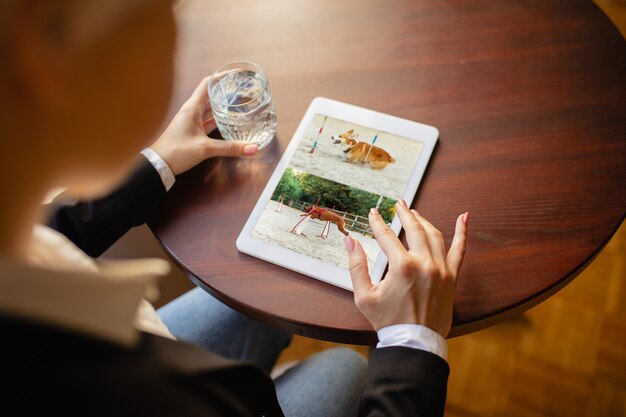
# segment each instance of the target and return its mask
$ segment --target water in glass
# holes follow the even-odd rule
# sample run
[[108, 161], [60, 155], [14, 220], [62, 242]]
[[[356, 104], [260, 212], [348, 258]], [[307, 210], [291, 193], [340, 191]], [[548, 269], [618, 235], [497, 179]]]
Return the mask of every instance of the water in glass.
[[257, 144], [260, 149], [266, 146], [274, 137], [276, 130], [276, 115], [268, 83], [263, 74], [250, 70], [243, 69], [229, 71], [209, 86], [209, 95], [212, 107], [212, 111], [218, 128], [224, 139], [229, 140], [243, 141]]

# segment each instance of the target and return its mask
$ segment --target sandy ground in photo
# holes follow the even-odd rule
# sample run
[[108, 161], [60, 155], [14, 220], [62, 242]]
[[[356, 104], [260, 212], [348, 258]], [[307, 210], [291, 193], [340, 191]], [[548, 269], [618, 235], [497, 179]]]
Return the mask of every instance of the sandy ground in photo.
[[[293, 168], [360, 189], [394, 199], [398, 199], [403, 194], [407, 183], [423, 147], [423, 143], [365, 127], [328, 117], [322, 133], [318, 139], [318, 133], [323, 121], [324, 116], [317, 114], [313, 118], [290, 162]], [[382, 170], [372, 170], [368, 164], [363, 165], [359, 163], [353, 164], [346, 161], [343, 145], [333, 143], [331, 136], [339, 135], [351, 129], [360, 135], [357, 140], [370, 144], [374, 136], [378, 132], [378, 138], [375, 145], [387, 151], [397, 162], [390, 164]], [[317, 139], [317, 148], [313, 154], [308, 153], [311, 147]]]
[[[297, 235], [290, 232], [300, 219], [303, 212], [284, 205], [280, 214], [275, 211], [279, 203], [270, 200], [253, 231], [252, 235], [266, 241], [322, 261], [347, 269], [348, 265], [348, 257], [345, 250], [343, 240], [344, 236], [337, 228], [335, 224], [331, 223], [328, 237], [324, 239], [318, 237], [322, 232], [325, 222], [311, 219], [307, 219], [302, 223], [303, 227], [299, 228], [304, 235]], [[376, 240], [349, 230], [351, 236], [362, 244], [367, 256], [370, 270], [380, 250]]]

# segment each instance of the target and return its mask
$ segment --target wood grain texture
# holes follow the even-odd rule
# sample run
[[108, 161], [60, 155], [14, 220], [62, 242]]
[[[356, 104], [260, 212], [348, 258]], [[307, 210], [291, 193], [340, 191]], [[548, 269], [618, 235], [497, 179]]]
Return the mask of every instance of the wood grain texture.
[[372, 328], [353, 305], [352, 294], [237, 252], [235, 240], [312, 98], [324, 96], [436, 126], [442, 134], [413, 206], [441, 230], [450, 244], [456, 215], [469, 209], [471, 215], [468, 248], [456, 295], [453, 335], [470, 332], [527, 309], [568, 283], [598, 252], [624, 220], [626, 204], [626, 49], [623, 37], [593, 3], [586, 1], [392, 1], [275, 1], [208, 2], [189, 0], [180, 10], [178, 72], [172, 109], [178, 108], [201, 79], [223, 62], [245, 59], [260, 63], [269, 77], [278, 112], [277, 139], [255, 159], [244, 161], [221, 159], [207, 162], [179, 178], [164, 208], [150, 225], [166, 250], [191, 278], [229, 305], [264, 322], [315, 338], [352, 343], [374, 343]]

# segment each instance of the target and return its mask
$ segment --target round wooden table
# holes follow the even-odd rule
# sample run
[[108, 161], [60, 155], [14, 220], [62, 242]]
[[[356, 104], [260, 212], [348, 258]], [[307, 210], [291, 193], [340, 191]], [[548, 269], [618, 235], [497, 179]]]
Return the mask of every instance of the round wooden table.
[[324, 96], [439, 127], [440, 139], [413, 206], [442, 231], [449, 245], [458, 213], [471, 211], [468, 245], [455, 299], [453, 336], [481, 329], [534, 306], [567, 284], [595, 257], [624, 220], [626, 204], [626, 42], [609, 20], [590, 0], [528, 1], [461, 0], [453, 2], [360, 0], [334, 1], [330, 0], [209, 2], [189, 0], [179, 9], [179, 40], [178, 71], [171, 114], [185, 101], [199, 81], [221, 63], [244, 59], [257, 62], [266, 70], [278, 110], [278, 134], [272, 144], [253, 160], [219, 159], [208, 161], [179, 177], [162, 210], [149, 225], [165, 249], [194, 282], [236, 310], [268, 324], [310, 337], [354, 344], [375, 344], [376, 334], [354, 305], [352, 293], [237, 252], [235, 240], [312, 98]]

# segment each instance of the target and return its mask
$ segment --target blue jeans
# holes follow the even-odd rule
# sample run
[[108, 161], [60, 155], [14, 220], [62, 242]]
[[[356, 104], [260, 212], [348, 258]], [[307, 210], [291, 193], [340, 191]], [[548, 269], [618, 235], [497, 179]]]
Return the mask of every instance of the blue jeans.
[[[255, 362], [267, 372], [270, 372], [282, 350], [290, 343], [291, 335], [252, 320], [221, 303], [200, 288], [196, 288], [158, 310], [159, 315], [170, 330], [179, 340], [196, 344], [228, 358]], [[286, 371], [274, 381], [279, 402], [286, 417], [343, 417], [355, 415], [361, 386], [364, 379], [367, 366], [366, 360], [359, 354], [352, 350], [343, 348], [335, 348], [318, 353]]]

